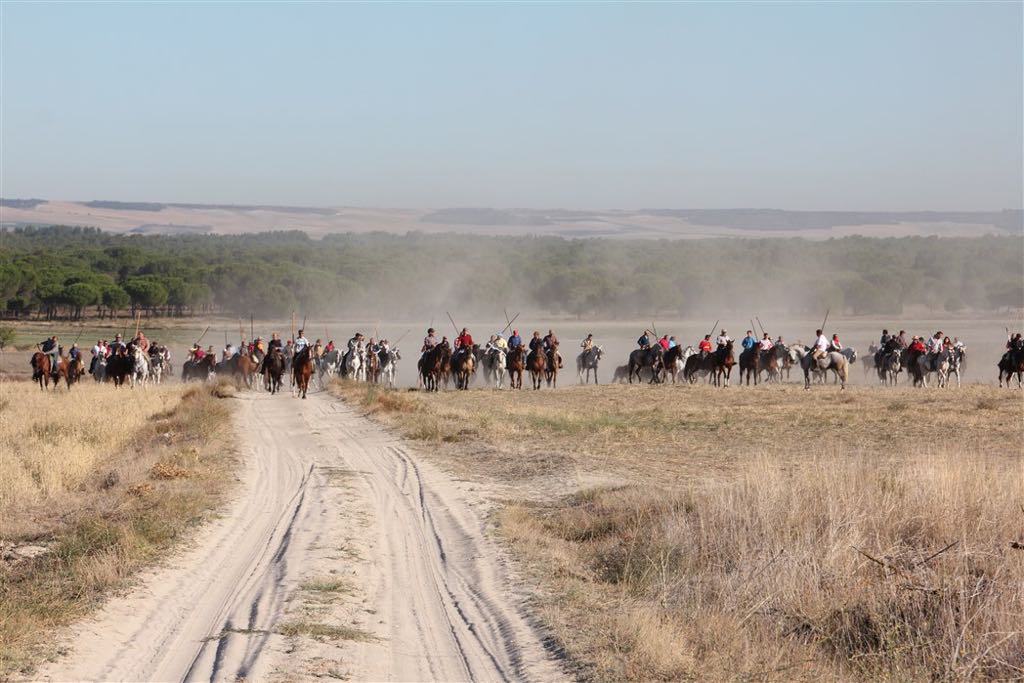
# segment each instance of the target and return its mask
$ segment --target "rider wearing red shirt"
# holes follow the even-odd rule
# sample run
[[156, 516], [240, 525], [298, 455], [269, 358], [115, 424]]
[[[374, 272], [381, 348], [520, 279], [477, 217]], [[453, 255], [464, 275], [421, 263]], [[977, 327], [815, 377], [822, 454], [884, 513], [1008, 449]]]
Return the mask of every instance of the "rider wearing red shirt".
[[471, 349], [474, 343], [472, 337], [468, 332], [467, 328], [463, 328], [460, 334], [455, 341], [455, 347], [460, 348]]
[[712, 351], [712, 343], [710, 339], [710, 335], [705, 335], [704, 339], [699, 342], [699, 351], [709, 353]]

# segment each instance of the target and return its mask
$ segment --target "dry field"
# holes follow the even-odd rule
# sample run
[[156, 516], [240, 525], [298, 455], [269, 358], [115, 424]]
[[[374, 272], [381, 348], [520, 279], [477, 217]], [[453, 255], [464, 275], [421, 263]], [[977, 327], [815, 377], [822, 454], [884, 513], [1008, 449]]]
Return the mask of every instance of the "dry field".
[[459, 476], [489, 485], [502, 502], [495, 514], [500, 530], [537, 583], [536, 608], [583, 678], [595, 680], [880, 679], [1024, 678], [1024, 514], [1024, 406], [1020, 393], [980, 386], [944, 391], [855, 387], [841, 393], [830, 388], [765, 387], [737, 389], [608, 386], [520, 393], [481, 391], [427, 395], [338, 384], [332, 391], [422, 445], [421, 449]]
[[33, 665], [55, 653], [47, 638], [55, 628], [69, 623], [94, 608], [105, 593], [123, 584], [137, 569], [159, 559], [174, 541], [203, 520], [217, 502], [230, 478], [233, 456], [227, 437], [228, 409], [209, 389], [166, 386], [134, 392], [83, 382], [72, 390], [44, 393], [26, 381], [0, 383], [0, 544], [0, 680], [17, 673], [30, 673]]

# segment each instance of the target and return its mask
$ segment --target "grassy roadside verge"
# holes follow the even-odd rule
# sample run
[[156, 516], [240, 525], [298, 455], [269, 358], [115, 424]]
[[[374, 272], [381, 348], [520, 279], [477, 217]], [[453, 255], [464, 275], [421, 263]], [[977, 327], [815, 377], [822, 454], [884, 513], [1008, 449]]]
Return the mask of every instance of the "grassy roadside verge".
[[27, 383], [5, 382], [0, 397], [0, 534], [4, 552], [0, 565], [0, 678], [30, 675], [36, 664], [57, 654], [52, 632], [89, 613], [111, 591], [124, 586], [134, 573], [164, 556], [170, 547], [206, 519], [220, 501], [231, 479], [235, 461], [230, 440], [229, 407], [214, 395], [215, 388], [168, 385], [138, 393], [85, 383], [64, 394], [44, 394]]
[[436, 396], [343, 385], [332, 390], [356, 408], [422, 445], [420, 451], [459, 475], [494, 484], [509, 498], [497, 516], [501, 531], [537, 585], [535, 608], [586, 679], [603, 680], [825, 679], [830, 680], [1015, 679], [1024, 676], [1024, 552], [1012, 545], [1024, 541], [1024, 460], [1024, 408], [1018, 398], [988, 387], [968, 387], [958, 392], [858, 389], [842, 393], [768, 388], [719, 391], [698, 387], [572, 389], [556, 392], [453, 392]]

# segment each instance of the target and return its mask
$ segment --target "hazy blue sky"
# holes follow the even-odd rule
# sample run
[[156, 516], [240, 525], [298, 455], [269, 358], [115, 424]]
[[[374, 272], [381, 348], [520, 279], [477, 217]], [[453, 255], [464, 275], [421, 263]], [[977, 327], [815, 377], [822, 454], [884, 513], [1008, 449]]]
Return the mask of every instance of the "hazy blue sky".
[[2, 2], [2, 195], [9, 197], [257, 203], [309, 205], [567, 207], [772, 207], [796, 209], [996, 209], [1022, 206], [1022, 80], [1022, 3], [724, 4], [49, 4]]

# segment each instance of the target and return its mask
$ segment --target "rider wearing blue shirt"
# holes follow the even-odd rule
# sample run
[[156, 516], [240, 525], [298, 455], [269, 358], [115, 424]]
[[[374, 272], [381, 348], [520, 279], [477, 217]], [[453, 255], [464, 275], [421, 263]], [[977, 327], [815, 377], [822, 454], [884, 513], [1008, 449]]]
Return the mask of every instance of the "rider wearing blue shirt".
[[513, 333], [508, 340], [508, 344], [509, 348], [513, 349], [523, 345], [522, 339], [518, 333], [518, 330], [513, 330]]
[[753, 348], [757, 345], [758, 341], [753, 335], [752, 330], [747, 330], [746, 337], [742, 341], [742, 346], [744, 350], [748, 350]]

